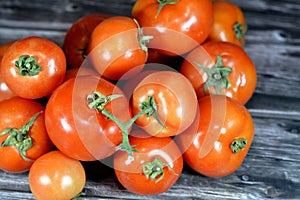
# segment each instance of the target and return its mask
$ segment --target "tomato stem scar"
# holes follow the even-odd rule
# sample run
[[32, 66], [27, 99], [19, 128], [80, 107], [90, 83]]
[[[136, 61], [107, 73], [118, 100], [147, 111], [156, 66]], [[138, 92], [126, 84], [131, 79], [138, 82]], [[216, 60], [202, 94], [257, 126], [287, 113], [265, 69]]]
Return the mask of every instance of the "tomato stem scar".
[[169, 164], [164, 163], [161, 159], [156, 157], [152, 162], [147, 162], [142, 165], [142, 170], [146, 177], [151, 179], [152, 180], [158, 179], [154, 182], [157, 183], [163, 179], [164, 177], [165, 172], [164, 171], [164, 167], [168, 167], [174, 174], [176, 174], [172, 168], [171, 168]]
[[37, 73], [42, 71], [41, 65], [40, 67], [36, 62], [36, 61], [35, 57], [31, 56], [23, 55], [21, 55], [18, 60], [18, 61], [15, 62], [15, 66], [18, 68], [18, 73], [23, 76], [33, 76], [37, 75]]
[[231, 144], [230, 147], [233, 153], [236, 154], [241, 150], [242, 150], [246, 147], [244, 146], [249, 142], [246, 139], [242, 138], [237, 138], [239, 139], [234, 139]]
[[196, 66], [202, 70], [208, 75], [208, 79], [205, 84], [203, 90], [204, 88], [204, 94], [206, 94], [206, 92], [207, 88], [212, 86], [213, 87], [216, 89], [216, 93], [218, 94], [222, 94], [222, 89], [225, 88], [227, 89], [231, 87], [231, 84], [229, 80], [228, 79], [229, 74], [232, 72], [232, 68], [228, 67], [224, 67], [222, 63], [222, 58], [221, 56], [217, 56], [216, 59], [217, 60], [215, 66], [212, 68], [208, 68], [204, 66], [199, 63], [195, 62]]
[[155, 102], [153, 97], [148, 97], [148, 101], [142, 103], [143, 107], [139, 113], [137, 114], [130, 120], [126, 123], [122, 122], [116, 117], [107, 110], [105, 109], [105, 105], [109, 102], [113, 100], [122, 96], [122, 95], [118, 94], [114, 94], [109, 96], [106, 96], [97, 91], [96, 91], [87, 96], [88, 105], [90, 109], [95, 109], [99, 111], [110, 120], [114, 121], [116, 124], [121, 130], [123, 139], [122, 138], [122, 143], [116, 147], [116, 151], [120, 150], [122, 151], [126, 151], [128, 154], [128, 160], [129, 162], [134, 160], [133, 152], [138, 152], [130, 145], [128, 135], [129, 137], [129, 130], [133, 123], [141, 116], [145, 114], [148, 116], [153, 116], [151, 115], [157, 116], [157, 111]]
[[32, 116], [28, 122], [22, 127], [20, 129], [12, 128], [7, 128], [3, 130], [0, 134], [0, 136], [5, 136], [3, 135], [9, 134], [9, 136], [2, 142], [1, 147], [12, 146], [16, 147], [18, 150], [20, 154], [20, 155], [25, 161], [30, 162], [31, 162], [35, 161], [26, 157], [26, 151], [32, 147], [33, 143], [32, 139], [29, 135], [29, 131], [39, 114], [43, 112], [41, 111]]

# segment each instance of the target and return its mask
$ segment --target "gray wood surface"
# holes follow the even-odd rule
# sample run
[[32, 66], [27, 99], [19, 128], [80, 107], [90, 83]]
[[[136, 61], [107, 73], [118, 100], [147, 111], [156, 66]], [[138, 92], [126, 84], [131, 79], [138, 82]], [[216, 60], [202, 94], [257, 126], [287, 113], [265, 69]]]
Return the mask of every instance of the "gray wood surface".
[[[99, 162], [83, 163], [89, 172], [93, 170], [93, 174], [88, 174], [88, 179], [85, 189], [86, 195], [81, 199], [271, 199], [300, 199], [300, 75], [300, 0], [230, 0], [241, 7], [244, 12], [248, 25], [245, 49], [257, 67], [258, 81], [255, 93], [247, 105], [254, 119], [255, 125], [255, 138], [250, 150], [242, 166], [234, 174], [218, 179], [207, 178], [197, 174], [186, 166], [182, 175], [174, 186], [166, 193], [150, 197], [135, 195], [125, 190], [117, 181], [112, 170]], [[67, 29], [81, 16], [91, 13], [102, 13], [112, 15], [125, 15], [129, 16], [134, 0], [50, 0], [46, 1], [38, 0], [23, 1], [19, 0], [0, 0], [0, 44], [13, 40], [32, 35], [42, 36], [50, 39], [61, 45]], [[0, 171], [0, 199], [34, 199], [30, 192], [26, 173], [20, 174], [10, 174]]]

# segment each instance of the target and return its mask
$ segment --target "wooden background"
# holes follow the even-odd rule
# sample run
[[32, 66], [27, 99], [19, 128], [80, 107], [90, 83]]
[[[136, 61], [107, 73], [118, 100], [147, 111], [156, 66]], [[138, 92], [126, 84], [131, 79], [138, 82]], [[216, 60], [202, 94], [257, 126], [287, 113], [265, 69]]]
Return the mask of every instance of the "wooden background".
[[[300, 79], [300, 0], [230, 0], [241, 7], [248, 23], [248, 30], [246, 34], [246, 44], [245, 49], [257, 67], [258, 79], [257, 87], [254, 95], [247, 105], [254, 119], [255, 125], [255, 138], [252, 146], [242, 166], [234, 174], [218, 179], [211, 179], [197, 174], [187, 167], [185, 167], [183, 174], [175, 185], [167, 192], [158, 196], [144, 197], [127, 192], [117, 181], [113, 174], [112, 169], [104, 166], [99, 162], [85, 163], [86, 168], [91, 170], [98, 169], [92, 174], [88, 174], [88, 179], [85, 189], [86, 195], [81, 199], [231, 199], [300, 199]], [[134, 0], [35, 0], [26, 1], [20, 0], [0, 0], [0, 44], [32, 35], [42, 36], [50, 39], [61, 45], [66, 31], [78, 18], [90, 13], [102, 13], [112, 15], [125, 15], [129, 16]], [[15, 175], [0, 171], [0, 199], [35, 199], [30, 192], [26, 173]]]

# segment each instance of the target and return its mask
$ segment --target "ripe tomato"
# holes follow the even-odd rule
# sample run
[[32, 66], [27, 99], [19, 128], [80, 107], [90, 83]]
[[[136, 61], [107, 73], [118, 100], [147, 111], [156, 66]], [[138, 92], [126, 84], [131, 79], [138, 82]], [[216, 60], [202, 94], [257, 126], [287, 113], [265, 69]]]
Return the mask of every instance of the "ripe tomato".
[[1, 44], [0, 47], [0, 57], [2, 57], [6, 51], [15, 41], [11, 41], [4, 44]]
[[[5, 82], [3, 77], [2, 76], [1, 71], [0, 73], [0, 101], [11, 98], [12, 97], [16, 96], [7, 85]], [[0, 68], [1, 66], [2, 58], [7, 49], [16, 41], [12, 41], [1, 45], [0, 46]]]
[[143, 115], [136, 120], [136, 123], [150, 134], [157, 137], [165, 137], [177, 135], [191, 125], [196, 115], [197, 105], [197, 98], [194, 90], [191, 84], [184, 76], [177, 72], [171, 71], [158, 71], [147, 76], [138, 84], [133, 93], [132, 98], [132, 110], [135, 115], [141, 112], [141, 104], [146, 101], [149, 97], [153, 97], [157, 108], [157, 118], [154, 116]]
[[67, 61], [68, 67], [69, 68], [77, 68], [81, 65], [87, 54], [86, 53], [90, 38], [92, 32], [97, 25], [101, 22], [109, 17], [109, 16], [101, 14], [88, 14], [77, 20], [68, 30], [65, 36], [63, 43], [63, 49], [65, 53]]
[[176, 141], [183, 153], [183, 157], [190, 167], [199, 173], [211, 177], [222, 177], [230, 174], [239, 168], [243, 161], [249, 149], [254, 137], [254, 125], [251, 116], [246, 108], [235, 100], [222, 95], [215, 95], [211, 96], [206, 96], [199, 99], [199, 110], [200, 118], [184, 132], [176, 137]]
[[152, 35], [155, 37], [149, 41], [149, 47], [154, 48], [163, 53], [170, 55], [178, 55], [186, 53], [206, 40], [213, 22], [212, 5], [211, 0], [168, 0], [137, 0], [132, 9], [132, 17], [136, 19], [144, 30], [145, 35]]
[[132, 145], [136, 145], [135, 148], [138, 152], [134, 152], [134, 160], [128, 163], [127, 157], [127, 153], [123, 151], [118, 151], [114, 157], [114, 168], [117, 179], [125, 188], [131, 192], [144, 195], [152, 195], [162, 193], [170, 189], [178, 179], [182, 171], [183, 165], [183, 161], [180, 150], [174, 141], [168, 137], [163, 138], [151, 137], [134, 137], [130, 136], [129, 140]]
[[49, 95], [55, 90], [58, 85], [60, 85], [64, 78], [66, 70], [66, 59], [63, 51], [58, 45], [51, 41], [42, 37], [31, 36], [14, 42], [4, 55], [1, 66], [1, 73], [8, 87], [17, 95], [24, 98], [35, 99], [41, 98]]
[[5, 171], [14, 173], [27, 172], [35, 159], [51, 150], [53, 146], [46, 131], [44, 119], [44, 107], [40, 104], [33, 100], [25, 99], [18, 97], [14, 97], [0, 102], [0, 145], [1, 143], [0, 152], [0, 168]]
[[28, 178], [31, 191], [37, 200], [51, 200], [55, 199], [60, 200], [69, 200], [78, 195], [82, 191], [84, 187], [86, 182], [86, 178], [85, 171], [80, 161], [70, 158], [65, 155], [59, 151], [55, 150], [48, 153], [42, 156], [35, 161], [30, 170]]
[[235, 3], [224, 1], [223, 1], [218, 0], [213, 2], [213, 16], [214, 20], [211, 32], [209, 34], [207, 39], [211, 41], [221, 41], [230, 42], [240, 46], [243, 46], [245, 41], [245, 35], [247, 27], [247, 26], [242, 10]]
[[121, 94], [122, 96], [108, 103], [105, 108], [122, 122], [131, 120], [131, 112], [128, 104], [128, 100], [119, 88], [104, 79], [93, 76], [79, 76], [79, 77], [68, 80], [58, 87], [53, 93], [48, 101], [46, 108], [45, 117], [46, 126], [49, 136], [57, 148], [67, 155], [75, 159], [86, 161], [99, 160], [107, 157], [111, 155], [115, 152], [115, 147], [122, 142], [122, 134], [117, 124], [107, 118], [99, 112], [89, 108], [87, 97], [95, 91], [99, 91], [104, 95]]
[[200, 47], [197, 48], [188, 54], [181, 67], [180, 72], [189, 79], [194, 87], [199, 98], [209, 93], [216, 94], [224, 94], [239, 101], [241, 104], [245, 104], [249, 100], [253, 94], [256, 86], [256, 81], [257, 77], [256, 73], [256, 69], [251, 59], [242, 47], [228, 42], [212, 42], [207, 42]]
[[100, 74], [109, 79], [116, 80], [122, 78], [129, 78], [141, 71], [147, 59], [147, 49], [144, 43], [147, 42], [147, 38], [143, 37], [141, 30], [133, 19], [123, 16], [114, 16], [116, 17], [111, 17], [105, 20], [96, 27], [92, 33], [89, 44], [88, 49], [88, 57], [95, 68]]
[[90, 68], [85, 67], [81, 67], [79, 68], [72, 68], [67, 70], [66, 73], [64, 80], [64, 82], [70, 79], [75, 78], [79, 76], [100, 76], [96, 71]]

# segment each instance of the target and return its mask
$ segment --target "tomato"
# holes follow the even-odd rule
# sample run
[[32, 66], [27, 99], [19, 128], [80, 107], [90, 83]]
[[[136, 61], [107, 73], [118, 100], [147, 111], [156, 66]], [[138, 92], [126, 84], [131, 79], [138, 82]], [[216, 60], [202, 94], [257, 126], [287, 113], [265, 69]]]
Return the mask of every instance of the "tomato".
[[105, 20], [96, 27], [92, 33], [89, 44], [88, 49], [88, 58], [91, 62], [97, 71], [106, 78], [114, 80], [117, 80], [121, 78], [129, 78], [135, 75], [142, 70], [143, 66], [147, 59], [147, 49], [144, 43], [147, 42], [147, 38], [143, 37], [141, 30], [136, 22], [132, 19], [128, 17], [122, 16], [114, 16], [116, 17], [111, 17]]
[[213, 177], [220, 177], [228, 175], [232, 173], [238, 169], [242, 163], [252, 143], [254, 135], [254, 126], [251, 115], [246, 108], [235, 100], [232, 99], [223, 95], [214, 95], [212, 96], [206, 96], [199, 99], [199, 120], [192, 125], [189, 129], [176, 137], [176, 141], [183, 153], [183, 157], [189, 166], [197, 172], [206, 176]]
[[66, 73], [64, 80], [64, 82], [70, 79], [75, 78], [79, 76], [99, 76], [99, 74], [94, 70], [90, 68], [85, 67], [82, 67], [78, 68], [72, 68], [67, 70]]
[[171, 71], [158, 71], [147, 76], [138, 84], [133, 93], [132, 98], [132, 110], [135, 115], [141, 111], [141, 106], [149, 97], [153, 97], [157, 108], [157, 117], [153, 116], [143, 115], [136, 120], [136, 124], [140, 126], [150, 134], [159, 137], [165, 137], [177, 135], [191, 125], [196, 115], [197, 105], [197, 98], [194, 90], [191, 84], [184, 76], [177, 72]]
[[1, 66], [1, 73], [8, 87], [17, 95], [23, 98], [36, 99], [47, 96], [55, 90], [58, 85], [60, 85], [64, 78], [66, 70], [66, 60], [63, 50], [56, 44], [48, 39], [32, 36], [14, 42], [4, 55]]
[[250, 99], [254, 92], [256, 85], [257, 75], [255, 66], [251, 59], [242, 47], [228, 42], [215, 42], [211, 41], [204, 44], [202, 46], [195, 49], [188, 54], [181, 67], [180, 72], [190, 80], [196, 91], [199, 98], [210, 93], [215, 94], [223, 94], [234, 99], [238, 100], [241, 104], [245, 104]]
[[223, 1], [218, 0], [213, 2], [213, 16], [214, 20], [211, 32], [209, 34], [207, 39], [211, 41], [221, 41], [230, 42], [240, 46], [243, 46], [245, 42], [245, 35], [247, 27], [247, 24], [244, 17], [242, 10], [235, 3], [224, 1]]
[[37, 200], [51, 200], [55, 199], [60, 200], [69, 200], [78, 195], [82, 191], [84, 187], [86, 182], [86, 178], [85, 171], [80, 161], [70, 158], [65, 155], [59, 151], [55, 150], [48, 153], [42, 156], [35, 161], [30, 170], [28, 176], [30, 189], [33, 194]]
[[211, 29], [213, 21], [212, 4], [211, 0], [168, 0], [137, 0], [132, 9], [132, 17], [136, 19], [144, 30], [144, 34], [154, 36], [154, 38], [150, 40], [148, 46], [168, 55], [180, 55], [186, 53], [205, 41]]
[[89, 42], [91, 34], [95, 27], [101, 22], [109, 17], [109, 16], [101, 14], [89, 14], [84, 16], [79, 19], [74, 23], [72, 25], [68, 30], [65, 36], [63, 43], [63, 49], [65, 53], [67, 61], [68, 67], [69, 68], [79, 68], [86, 56], [86, 52]]
[[46, 131], [44, 119], [44, 107], [40, 104], [33, 100], [25, 99], [18, 97], [14, 97], [0, 102], [0, 145], [0, 169], [13, 173], [18, 173], [28, 171], [34, 160], [51, 150], [53, 146]]
[[173, 186], [178, 179], [182, 171], [183, 165], [183, 161], [180, 150], [176, 144], [171, 138], [167, 137], [164, 138], [150, 137], [143, 138], [130, 136], [129, 140], [132, 145], [136, 145], [135, 148], [138, 152], [134, 152], [134, 160], [128, 163], [126, 152], [122, 151], [117, 152], [114, 157], [114, 168], [117, 179], [125, 188], [131, 192], [143, 195], [152, 195], [162, 193], [166, 191]]
[[[14, 94], [4, 81], [3, 77], [2, 76], [0, 71], [0, 101], [11, 98], [12, 97], [16, 96], [16, 94]], [[1, 64], [2, 58], [0, 55], [0, 67], [1, 69]]]
[[116, 146], [120, 144], [122, 140], [122, 134], [120, 129], [117, 124], [107, 118], [98, 111], [89, 108], [88, 96], [96, 91], [100, 92], [104, 95], [120, 94], [122, 96], [109, 102], [105, 107], [105, 108], [122, 122], [126, 122], [130, 120], [131, 116], [128, 100], [120, 89], [113, 84], [101, 78], [94, 76], [79, 76], [79, 77], [71, 79], [65, 82], [56, 89], [50, 97], [46, 106], [45, 118], [46, 126], [49, 136], [57, 148], [70, 157], [80, 160], [85, 161], [99, 160], [114, 154]]
[[11, 41], [4, 44], [1, 44], [0, 47], [0, 57], [2, 57], [6, 51], [15, 41]]

